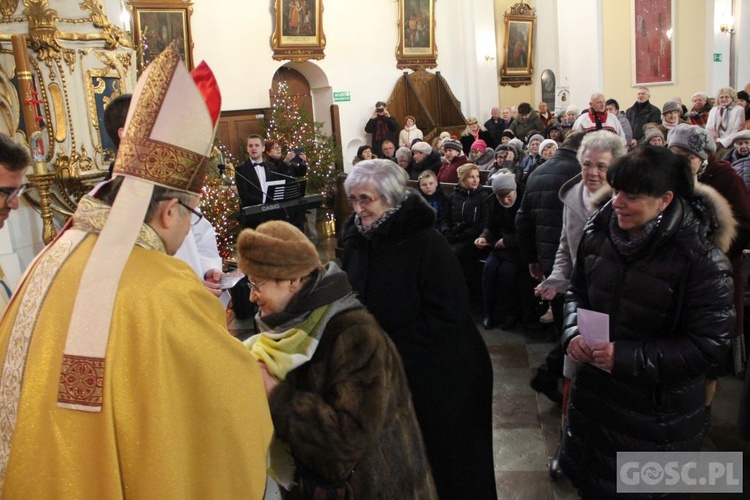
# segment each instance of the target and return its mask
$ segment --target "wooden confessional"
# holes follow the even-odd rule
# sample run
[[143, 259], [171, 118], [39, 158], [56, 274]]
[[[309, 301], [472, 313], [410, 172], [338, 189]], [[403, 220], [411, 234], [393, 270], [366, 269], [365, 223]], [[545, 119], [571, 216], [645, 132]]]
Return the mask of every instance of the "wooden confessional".
[[401, 129], [404, 125], [406, 116], [410, 115], [415, 117], [417, 126], [424, 133], [425, 141], [429, 143], [443, 131], [447, 131], [453, 135], [460, 136], [466, 127], [466, 121], [461, 109], [460, 103], [455, 97], [447, 81], [441, 76], [440, 72], [432, 73], [422, 69], [411, 73], [405, 72], [395, 85], [387, 103], [390, 114], [396, 118]]

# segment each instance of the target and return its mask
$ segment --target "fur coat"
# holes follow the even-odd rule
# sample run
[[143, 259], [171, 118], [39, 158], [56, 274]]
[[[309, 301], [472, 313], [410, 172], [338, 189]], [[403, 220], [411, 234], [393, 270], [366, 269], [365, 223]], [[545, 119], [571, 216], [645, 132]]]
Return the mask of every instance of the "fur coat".
[[[277, 438], [289, 444], [297, 467], [298, 482], [291, 492], [284, 491], [285, 498], [313, 498], [316, 485], [348, 491], [346, 498], [363, 499], [437, 499], [436, 493], [401, 359], [393, 343], [366, 309], [360, 306], [337, 314], [326, 324], [318, 346], [310, 361], [295, 369], [270, 393], [269, 402]], [[335, 279], [324, 281], [317, 292], [309, 294], [313, 300], [335, 290], [350, 291], [345, 274], [335, 267]]]

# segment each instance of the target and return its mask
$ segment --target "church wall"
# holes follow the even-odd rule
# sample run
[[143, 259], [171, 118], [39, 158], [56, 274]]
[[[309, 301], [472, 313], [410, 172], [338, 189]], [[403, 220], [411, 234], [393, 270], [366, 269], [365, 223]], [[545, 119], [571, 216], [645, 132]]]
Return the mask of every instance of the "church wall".
[[[363, 129], [377, 100], [386, 100], [403, 71], [396, 68], [395, 50], [398, 42], [397, 21], [398, 2], [390, 0], [357, 0], [346, 2], [324, 1], [323, 28], [327, 41], [324, 60], [309, 61], [324, 73], [331, 91], [350, 91], [351, 101], [339, 103], [345, 164], [349, 165], [358, 147], [371, 139]], [[205, 1], [196, 1], [192, 21], [195, 61], [206, 60], [214, 69], [223, 93], [222, 110], [261, 108], [270, 107], [269, 89], [274, 72], [287, 62], [273, 60], [270, 40], [273, 30], [273, 2], [258, 3], [241, 0], [225, 0], [219, 5]], [[435, 5], [436, 21], [437, 69], [450, 85], [466, 116], [488, 117], [490, 107], [497, 105], [496, 66], [484, 58], [486, 54], [496, 58], [494, 32], [492, 25], [493, 0], [473, 0], [470, 5], [460, 0], [436, 0]], [[316, 107], [316, 121], [329, 121], [329, 113]]]
[[[707, 41], [707, 4], [714, 5], [712, 0], [682, 0], [675, 2], [676, 20], [673, 36], [675, 64], [674, 84], [649, 86], [652, 103], [660, 107], [666, 101], [678, 95], [688, 107], [693, 92], [704, 90], [711, 94], [710, 84], [711, 74], [707, 72], [710, 67], [711, 45]], [[604, 56], [604, 86], [606, 98], [616, 98], [624, 111], [635, 102], [636, 92], [631, 83], [631, 12], [630, 0], [607, 0], [602, 3], [602, 20], [603, 28], [602, 41]]]

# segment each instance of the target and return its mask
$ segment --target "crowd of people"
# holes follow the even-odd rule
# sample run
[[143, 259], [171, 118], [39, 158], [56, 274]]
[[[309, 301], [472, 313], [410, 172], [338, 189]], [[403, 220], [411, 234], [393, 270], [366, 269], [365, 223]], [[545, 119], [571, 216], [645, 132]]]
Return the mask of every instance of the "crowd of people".
[[[660, 108], [651, 103], [648, 88], [637, 88], [635, 103], [622, 112], [618, 101], [595, 92], [584, 110], [571, 105], [557, 118], [543, 102], [536, 111], [526, 102], [515, 107], [493, 108], [483, 126], [472, 116], [460, 137], [443, 132], [429, 141], [416, 137], [410, 146], [400, 145], [395, 162], [437, 214], [434, 224], [458, 259], [468, 291], [481, 295], [484, 312], [483, 327], [489, 329], [538, 328], [541, 312], [553, 322], [555, 346], [531, 379], [531, 387], [563, 406], [560, 447], [549, 465], [552, 478], [567, 474], [585, 498], [613, 494], [615, 486], [615, 451], [642, 449], [697, 450], [710, 425], [710, 414], [718, 375], [741, 372], [747, 357], [744, 346], [744, 284], [741, 253], [750, 243], [750, 83], [744, 91], [721, 87], [714, 100], [701, 91], [693, 94], [689, 110], [678, 97], [668, 100]], [[577, 325], [578, 307], [610, 315], [609, 341], [589, 344]], [[634, 423], [648, 427], [662, 411], [676, 411], [672, 421], [655, 426], [642, 436], [633, 435]], [[750, 433], [750, 415], [740, 413], [740, 426], [746, 438]], [[651, 397], [666, 390], [676, 391], [669, 401]], [[548, 301], [549, 310], [540, 306], [539, 300]], [[642, 290], [660, 290], [653, 297]], [[586, 429], [602, 429], [595, 435]]]

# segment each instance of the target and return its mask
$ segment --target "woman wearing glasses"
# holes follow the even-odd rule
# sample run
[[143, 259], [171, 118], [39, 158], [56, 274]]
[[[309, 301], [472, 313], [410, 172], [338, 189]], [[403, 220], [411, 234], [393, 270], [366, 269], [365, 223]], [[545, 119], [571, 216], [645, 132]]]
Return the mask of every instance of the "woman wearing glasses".
[[287, 175], [297, 177], [301, 177], [305, 175], [308, 169], [308, 165], [306, 156], [302, 150], [298, 149], [299, 153], [292, 149], [288, 150], [287, 154], [283, 156], [283, 150], [280, 142], [276, 140], [266, 140], [264, 146], [264, 153], [265, 161], [272, 170]]
[[345, 182], [346, 194], [355, 212], [343, 231], [343, 266], [355, 291], [394, 342], [402, 358], [436, 486], [441, 499], [466, 498], [479, 499], [496, 498], [492, 450], [492, 370], [488, 352], [470, 315], [468, 295], [459, 264], [449, 244], [434, 228], [435, 213], [418, 192], [406, 188], [407, 174], [393, 162], [382, 160], [362, 161], [352, 169]]
[[345, 273], [333, 262], [323, 267], [314, 246], [296, 227], [282, 221], [270, 221], [241, 233], [238, 240], [239, 266], [247, 274], [251, 289], [250, 300], [257, 303], [259, 310], [256, 320], [260, 333], [245, 342], [261, 364], [276, 434], [271, 449], [271, 475], [284, 488], [282, 496], [296, 498], [436, 498], [435, 492], [403, 369], [396, 349], [372, 316], [353, 295]]

